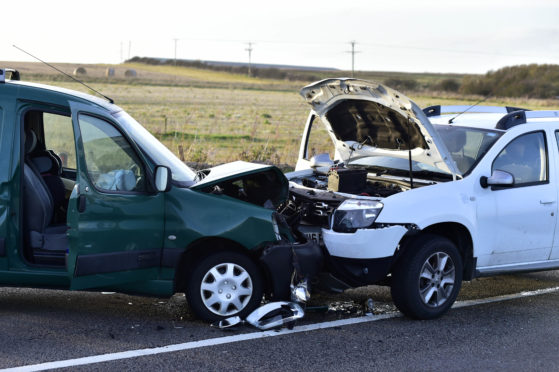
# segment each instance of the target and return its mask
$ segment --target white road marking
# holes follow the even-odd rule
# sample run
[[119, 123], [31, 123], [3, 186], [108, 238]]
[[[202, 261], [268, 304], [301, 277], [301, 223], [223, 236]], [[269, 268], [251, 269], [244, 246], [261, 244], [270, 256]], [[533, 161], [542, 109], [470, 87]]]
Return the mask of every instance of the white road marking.
[[[42, 371], [51, 369], [71, 367], [145, 356], [171, 352], [181, 351], [225, 344], [244, 341], [285, 335], [356, 324], [372, 322], [380, 320], [401, 317], [402, 313], [392, 313], [390, 314], [367, 316], [299, 326], [291, 330], [285, 329], [278, 331], [270, 331], [256, 332], [196, 341], [153, 348], [133, 350], [58, 361], [44, 363], [4, 369], [0, 371]], [[532, 291], [522, 292], [515, 294], [499, 296], [484, 299], [461, 301], [455, 303], [452, 308], [459, 308], [515, 299], [549, 293], [558, 292], [559, 287], [553, 287]]]

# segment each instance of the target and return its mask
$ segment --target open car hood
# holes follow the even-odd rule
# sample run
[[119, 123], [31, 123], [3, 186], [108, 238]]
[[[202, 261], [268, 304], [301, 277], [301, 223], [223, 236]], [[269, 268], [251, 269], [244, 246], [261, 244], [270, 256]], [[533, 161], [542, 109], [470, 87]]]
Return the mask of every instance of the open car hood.
[[410, 148], [413, 163], [425, 164], [441, 172], [454, 175], [461, 175], [442, 140], [420, 108], [404, 95], [379, 83], [347, 78], [325, 79], [302, 88], [300, 93], [335, 137], [336, 150], [346, 164], [363, 158], [388, 157], [408, 159]]

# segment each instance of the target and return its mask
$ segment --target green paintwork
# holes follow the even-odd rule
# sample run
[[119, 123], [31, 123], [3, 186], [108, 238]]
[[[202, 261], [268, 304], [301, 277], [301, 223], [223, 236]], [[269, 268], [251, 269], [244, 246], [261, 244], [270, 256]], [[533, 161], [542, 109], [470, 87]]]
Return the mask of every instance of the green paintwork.
[[183, 249], [198, 239], [210, 237], [217, 237], [231, 240], [249, 249], [253, 249], [267, 242], [276, 240], [271, 221], [272, 211], [222, 195], [216, 195], [204, 193], [185, 188], [172, 188], [166, 195], [166, 217], [165, 236], [174, 235], [176, 240], [165, 240], [165, 248], [172, 249]]
[[[161, 251], [163, 243], [164, 220], [164, 193], [130, 193], [102, 192], [97, 189], [88, 176], [83, 145], [80, 133], [78, 114], [93, 114], [118, 127], [118, 123], [103, 112], [84, 105], [72, 105], [72, 118], [76, 140], [78, 175], [69, 203], [68, 217], [70, 250], [67, 262], [67, 269], [72, 281], [72, 289], [90, 288], [123, 283], [140, 280], [157, 279], [158, 267], [76, 277], [74, 274], [76, 259], [79, 255], [91, 255], [109, 253], [141, 251]], [[77, 209], [77, 199], [80, 194], [85, 197], [85, 210], [80, 213]]]
[[[79, 289], [91, 288], [170, 297], [174, 292], [175, 269], [157, 265], [152, 267], [75, 277], [76, 257], [117, 252], [145, 251], [152, 250], [162, 255], [167, 249], [182, 252], [201, 239], [216, 238], [230, 241], [251, 251], [276, 240], [272, 222], [273, 211], [225, 196], [205, 193], [195, 189], [173, 187], [166, 194], [157, 192], [118, 194], [98, 191], [91, 183], [87, 175], [84, 155], [76, 115], [80, 112], [87, 112], [104, 118], [119, 129], [119, 124], [112, 114], [121, 111], [119, 107], [92, 96], [64, 89], [18, 82], [0, 83], [0, 150], [3, 155], [0, 159], [0, 237], [6, 241], [6, 257], [0, 257], [0, 283], [15, 286]], [[24, 111], [30, 107], [60, 112], [73, 117], [78, 169], [76, 183], [69, 202], [67, 221], [70, 228], [68, 234], [70, 248], [67, 257], [67, 267], [49, 268], [31, 265], [25, 261], [22, 254], [21, 205], [21, 118]], [[230, 177], [273, 169], [281, 174], [277, 168], [268, 166], [249, 166], [250, 169], [239, 169], [229, 173]], [[136, 144], [132, 143], [146, 167], [147, 175], [152, 178], [153, 166]], [[86, 197], [86, 209], [81, 214], [77, 209], [80, 194]], [[287, 196], [287, 181], [284, 190], [281, 197]]]

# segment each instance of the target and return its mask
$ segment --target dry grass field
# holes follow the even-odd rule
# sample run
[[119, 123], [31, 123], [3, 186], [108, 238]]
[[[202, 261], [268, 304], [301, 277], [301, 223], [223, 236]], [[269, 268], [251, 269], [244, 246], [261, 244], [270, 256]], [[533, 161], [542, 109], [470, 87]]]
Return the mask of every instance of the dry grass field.
[[[96, 89], [114, 99], [115, 103], [127, 111], [174, 152], [186, 161], [216, 164], [240, 159], [294, 165], [296, 161], [300, 138], [309, 109], [297, 90], [310, 82], [292, 82], [253, 78], [229, 73], [170, 66], [146, 66], [137, 64], [109, 66], [101, 65], [82, 65], [87, 71], [87, 75], [81, 77]], [[65, 78], [42, 64], [2, 62], [3, 66], [17, 68], [22, 73], [22, 80], [27, 80], [66, 87], [91, 93], [88, 89]], [[404, 92], [422, 107], [437, 104], [472, 104], [481, 98], [474, 96], [466, 97], [457, 95], [418, 92]], [[533, 109], [548, 109], [559, 108], [558, 100], [512, 99], [492, 98], [483, 103], [490, 105], [508, 105], [525, 107]], [[137, 78], [124, 78], [124, 71], [131, 68], [137, 71]], [[70, 74], [77, 65], [67, 64], [55, 64]], [[104, 76], [107, 67], [115, 68], [116, 76], [109, 78]], [[435, 79], [435, 75], [426, 78]]]

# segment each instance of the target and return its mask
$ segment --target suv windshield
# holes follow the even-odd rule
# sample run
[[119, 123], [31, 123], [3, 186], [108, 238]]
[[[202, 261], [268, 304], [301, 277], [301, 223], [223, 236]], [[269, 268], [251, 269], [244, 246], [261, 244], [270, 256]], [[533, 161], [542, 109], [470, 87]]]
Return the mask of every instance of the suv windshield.
[[502, 131], [481, 129], [477, 128], [465, 127], [450, 125], [438, 125], [434, 124], [433, 126], [440, 136], [450, 153], [458, 168], [465, 176], [473, 167], [486, 153], [489, 149], [502, 134]]
[[134, 119], [124, 111], [114, 114], [114, 116], [138, 145], [144, 153], [154, 165], [163, 165], [169, 167], [172, 172], [172, 178], [175, 184], [179, 186], [188, 187], [192, 185], [196, 182], [196, 173], [179, 159], [167, 148]]

